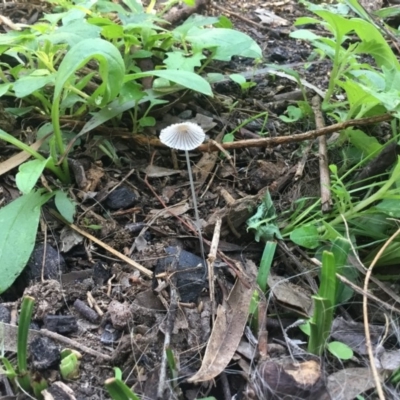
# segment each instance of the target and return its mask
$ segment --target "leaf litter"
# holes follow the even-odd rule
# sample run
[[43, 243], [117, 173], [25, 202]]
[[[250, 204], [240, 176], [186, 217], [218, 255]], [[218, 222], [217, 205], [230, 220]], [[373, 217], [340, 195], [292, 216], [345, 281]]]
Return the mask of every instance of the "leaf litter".
[[[199, 97], [175, 103], [164, 116], [164, 121], [200, 123], [209, 133], [209, 141], [191, 155], [206, 251], [219, 219], [223, 221], [219, 236], [223, 239], [214, 264], [215, 280], [211, 282], [197, 269], [201, 263], [188, 182], [184, 172], [186, 165], [179, 152], [171, 152], [140, 135], [125, 143], [123, 134], [113, 136], [112, 142], [123, 141], [118, 157], [123, 167], [116, 168], [106, 146], [100, 156], [78, 148], [72, 156], [76, 164], [73, 172], [80, 192], [70, 191], [79, 206], [73, 225], [65, 225], [69, 211], [62, 219], [44, 207], [42, 217], [36, 207], [44, 201], [36, 191], [22, 205], [17, 231], [1, 223], [1, 236], [12, 232], [17, 248], [19, 235], [29, 232], [31, 224], [41, 224], [35, 245], [47, 243], [56, 247], [65, 258], [69, 271], [60, 277], [61, 284], [42, 273], [31, 279], [28, 289], [19, 281], [11, 291], [2, 295], [2, 308], [15, 309], [23, 292], [39, 299], [35, 311], [36, 328], [30, 332], [33, 339], [48, 315], [73, 315], [78, 327], [78, 334], [67, 337], [58, 332], [41, 331], [63, 348], [74, 347], [83, 353], [79, 378], [74, 382], [67, 382], [75, 395], [84, 398], [105, 398], [103, 382], [113, 375], [112, 366], [116, 365], [123, 369], [125, 381], [138, 393], [147, 398], [200, 398], [210, 395], [223, 400], [239, 394], [251, 399], [271, 397], [316, 398], [351, 399], [376, 387], [371, 372], [365, 365], [365, 340], [362, 323], [335, 318], [332, 337], [350, 346], [357, 355], [342, 369], [332, 363], [329, 367], [304, 351], [288, 357], [305, 339], [303, 334], [290, 329], [293, 323], [312, 314], [312, 291], [301, 278], [302, 272], [294, 260], [308, 265], [308, 258], [292, 247], [293, 259], [278, 252], [269, 279], [268, 318], [255, 329], [248, 329], [251, 304], [256, 292], [256, 274], [251, 263], [259, 264], [263, 247], [246, 228], [246, 222], [258, 211], [268, 185], [280, 212], [292, 210], [290, 206], [302, 196], [315, 194], [318, 160], [311, 155], [302, 178], [293, 180], [293, 170], [300, 156], [297, 145], [283, 144], [273, 147], [261, 143], [262, 139], [257, 133], [255, 146], [226, 150], [223, 142], [224, 132], [231, 132], [255, 109], [261, 113], [269, 103], [268, 131], [281, 134], [284, 126], [278, 117], [292, 101], [272, 101], [278, 93], [294, 92], [296, 77], [280, 72], [271, 80], [261, 68], [256, 74], [243, 58], [230, 61], [225, 53], [220, 53], [220, 70], [230, 69], [255, 78], [257, 85], [247, 93], [228, 81], [213, 85], [216, 101]], [[296, 2], [253, 2], [237, 3], [232, 1], [222, 7], [239, 29], [257, 40], [269, 61], [299, 67], [306, 87], [323, 95], [321, 88], [326, 88], [328, 65], [324, 62], [315, 62], [312, 75], [304, 67], [311, 48], [301, 47], [287, 37], [293, 19], [288, 12], [304, 13]], [[0, 149], [1, 204], [8, 203], [15, 194], [13, 170], [26, 160], [25, 154]], [[379, 352], [383, 369], [393, 371], [399, 368], [399, 351], [382, 349], [381, 343], [383, 319], [377, 318], [376, 325], [371, 324], [374, 351]], [[105, 201], [110, 190], [116, 190], [122, 180], [138, 199], [127, 210], [119, 206], [115, 215]], [[169, 342], [178, 366], [178, 382], [181, 392], [167, 378], [162, 382], [165, 338], [170, 332]], [[10, 320], [1, 325], [0, 334], [5, 351], [16, 351], [15, 329]], [[248, 124], [235, 132], [238, 141], [248, 139], [248, 134], [263, 131], [265, 121], [259, 118], [253, 128]], [[91, 321], [71, 306], [79, 299], [98, 317]], [[98, 114], [82, 128], [80, 138], [107, 120]], [[15, 7], [35, 21], [28, 4], [16, 3]], [[213, 316], [209, 292], [212, 286], [217, 306]], [[115, 340], [104, 341], [104, 332], [119, 332]], [[189, 83], [184, 72], [177, 82], [191, 87], [199, 82]], [[179, 290], [188, 301], [177, 302], [173, 295]], [[244, 11], [253, 17], [248, 21], [234, 16]], [[20, 256], [28, 261], [30, 249], [21, 249]], [[355, 304], [350, 304], [349, 313], [356, 316], [359, 310]], [[172, 246], [180, 247], [179, 256], [166, 250]], [[176, 79], [159, 70], [156, 77]], [[139, 224], [139, 231], [126, 229], [131, 224]], [[309, 269], [310, 278], [317, 279], [317, 271]], [[162, 269], [155, 267], [160, 260], [167, 260]], [[282, 355], [273, 356], [278, 342]], [[30, 147], [37, 150], [43, 140], [39, 140]], [[97, 264], [99, 258], [106, 263], [104, 269]], [[204, 151], [207, 147], [219, 150], [211, 153]], [[43, 265], [54, 262], [42, 257]], [[198, 41], [209, 40], [207, 32]], [[119, 111], [131, 108], [120, 104]], [[269, 227], [272, 236], [279, 232]], [[226, 108], [238, 102], [237, 108]], [[169, 206], [163, 208], [160, 198]]]

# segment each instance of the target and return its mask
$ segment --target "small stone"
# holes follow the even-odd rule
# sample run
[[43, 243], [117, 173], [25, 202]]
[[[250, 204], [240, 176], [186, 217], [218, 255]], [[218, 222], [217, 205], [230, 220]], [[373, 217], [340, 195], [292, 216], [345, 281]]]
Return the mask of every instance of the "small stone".
[[121, 331], [116, 329], [110, 324], [106, 324], [106, 325], [103, 332], [102, 332], [100, 340], [102, 344], [109, 345], [111, 345], [118, 341], [121, 337], [122, 336], [122, 332]]
[[180, 300], [185, 303], [190, 303], [195, 302], [203, 290], [206, 284], [205, 275], [205, 267], [202, 258], [195, 255], [176, 246], [168, 246], [165, 250], [169, 256], [159, 260], [156, 267], [156, 274], [165, 271], [170, 264], [171, 266], [178, 253], [179, 255], [176, 269], [177, 280], [176, 285], [179, 292]]
[[[42, 267], [43, 269], [43, 278], [46, 280], [51, 279], [60, 280], [60, 276], [67, 271], [66, 263], [62, 255], [48, 243], [45, 246], [43, 243], [36, 245], [31, 256], [26, 268], [25, 267], [24, 273], [30, 282], [41, 279], [42, 275]], [[43, 255], [44, 257], [44, 267], [43, 264]]]
[[0, 304], [0, 322], [9, 323], [11, 319], [11, 314], [10, 310], [6, 307], [4, 305]]
[[44, 324], [46, 328], [50, 331], [56, 332], [60, 334], [67, 334], [78, 331], [78, 327], [77, 322], [75, 317], [71, 315], [46, 315], [44, 319]]
[[126, 303], [121, 303], [115, 300], [114, 300], [109, 304], [108, 309], [113, 327], [117, 329], [124, 329], [132, 320], [132, 314], [130, 310], [130, 306]]
[[100, 286], [105, 284], [109, 279], [111, 276], [111, 271], [108, 265], [107, 264], [100, 261], [98, 261], [93, 267], [93, 280], [95, 284]]
[[32, 357], [32, 362], [35, 369], [42, 371], [49, 369], [57, 369], [59, 365], [61, 358], [59, 349], [57, 345], [49, 338], [42, 336], [36, 336], [32, 341], [29, 346], [30, 353]]
[[83, 317], [92, 322], [95, 323], [100, 319], [100, 316], [92, 309], [82, 301], [80, 299], [76, 299], [74, 303], [74, 307]]
[[120, 187], [110, 193], [107, 197], [105, 201], [105, 205], [111, 210], [126, 209], [132, 207], [135, 203], [137, 199], [135, 198], [137, 197], [133, 191], [127, 187]]

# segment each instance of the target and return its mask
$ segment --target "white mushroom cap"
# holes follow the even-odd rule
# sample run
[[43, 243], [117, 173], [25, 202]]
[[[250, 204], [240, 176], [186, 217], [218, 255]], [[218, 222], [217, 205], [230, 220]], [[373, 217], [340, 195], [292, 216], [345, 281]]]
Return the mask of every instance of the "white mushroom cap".
[[167, 146], [174, 149], [181, 150], [192, 150], [196, 148], [203, 143], [205, 137], [205, 133], [201, 127], [198, 124], [190, 122], [181, 123], [173, 124], [163, 129], [160, 134], [160, 141]]

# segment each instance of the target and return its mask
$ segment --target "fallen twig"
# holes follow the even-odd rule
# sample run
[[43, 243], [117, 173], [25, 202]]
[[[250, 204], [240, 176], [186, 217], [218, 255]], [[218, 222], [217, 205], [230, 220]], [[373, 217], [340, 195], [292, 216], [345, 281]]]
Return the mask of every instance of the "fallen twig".
[[[328, 164], [328, 155], [326, 137], [327, 136], [323, 135], [318, 137], [319, 149], [320, 191], [321, 193], [321, 206], [322, 212], [329, 212], [332, 207], [332, 202], [330, 186], [330, 174]], [[325, 125], [324, 119], [321, 110], [321, 102], [319, 96], [314, 96], [312, 100], [312, 106], [315, 118], [316, 127], [319, 129], [323, 129]]]

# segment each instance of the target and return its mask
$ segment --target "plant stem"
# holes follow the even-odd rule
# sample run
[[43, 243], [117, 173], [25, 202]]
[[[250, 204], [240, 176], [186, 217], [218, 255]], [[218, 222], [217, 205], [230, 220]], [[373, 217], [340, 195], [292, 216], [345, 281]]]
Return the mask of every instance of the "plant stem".
[[185, 150], [185, 153], [188, 170], [190, 184], [192, 195], [196, 221], [196, 226], [198, 233], [199, 238], [201, 255], [203, 260], [205, 271], [205, 275], [207, 272], [207, 267], [203, 242], [203, 239], [201, 231], [200, 220], [198, 211], [197, 200], [191, 168], [189, 154], [187, 150]]

